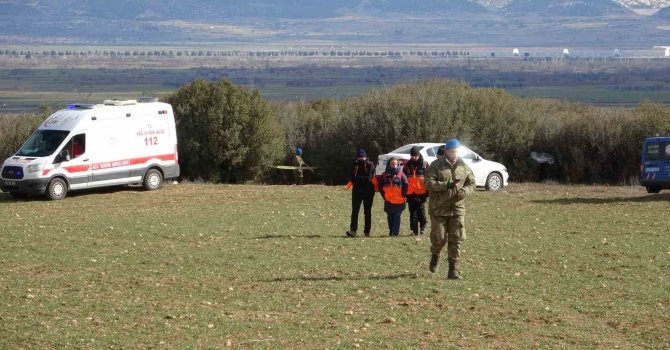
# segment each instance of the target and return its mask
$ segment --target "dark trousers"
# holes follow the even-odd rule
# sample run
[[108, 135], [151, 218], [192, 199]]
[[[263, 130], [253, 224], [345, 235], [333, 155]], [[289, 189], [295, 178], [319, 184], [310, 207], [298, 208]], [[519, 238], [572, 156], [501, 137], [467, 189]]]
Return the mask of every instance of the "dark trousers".
[[387, 217], [389, 229], [390, 236], [398, 236], [399, 234], [401, 222], [401, 216], [402, 212], [389, 212], [391, 213], [387, 213]]
[[409, 205], [410, 221], [410, 225], [411, 231], [415, 234], [419, 233], [419, 229], [426, 229], [427, 221], [425, 211], [425, 201], [417, 201], [411, 200], [407, 202]]
[[352, 231], [357, 231], [358, 225], [358, 219], [361, 203], [363, 203], [364, 209], [364, 233], [369, 233], [371, 229], [371, 214], [374, 196], [374, 192], [370, 193], [371, 194], [366, 193], [362, 194], [354, 193], [352, 195], [352, 207], [350, 229]]

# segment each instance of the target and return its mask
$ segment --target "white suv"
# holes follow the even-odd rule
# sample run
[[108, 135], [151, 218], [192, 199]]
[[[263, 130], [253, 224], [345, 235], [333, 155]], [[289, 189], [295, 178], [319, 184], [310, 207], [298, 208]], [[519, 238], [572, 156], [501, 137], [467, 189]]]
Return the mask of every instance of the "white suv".
[[[460, 146], [458, 152], [459, 156], [472, 170], [475, 176], [476, 182], [476, 186], [485, 188], [490, 191], [497, 191], [508, 185], [509, 175], [505, 166], [496, 162], [486, 160], [465, 146]], [[376, 168], [376, 175], [381, 175], [385, 170], [388, 160], [392, 157], [399, 159], [401, 164], [410, 159], [410, 151], [412, 147], [418, 146], [423, 157], [428, 163], [432, 163], [436, 158], [436, 154], [439, 147], [444, 145], [444, 143], [418, 143], [405, 145], [387, 154], [383, 154], [379, 156]]]

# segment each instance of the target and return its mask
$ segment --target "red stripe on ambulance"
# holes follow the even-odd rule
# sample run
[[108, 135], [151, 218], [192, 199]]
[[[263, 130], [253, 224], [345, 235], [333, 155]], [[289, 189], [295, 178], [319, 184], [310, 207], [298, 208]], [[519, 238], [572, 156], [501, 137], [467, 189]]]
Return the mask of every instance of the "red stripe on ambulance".
[[[120, 167], [132, 165], [136, 165], [143, 164], [151, 160], [156, 159], [163, 161], [167, 161], [176, 160], [176, 154], [166, 154], [160, 155], [122, 160], [98, 163], [90, 165], [79, 165], [75, 166], [63, 167], [68, 173], [75, 173], [88, 171], [89, 169], [96, 170], [115, 168]], [[43, 177], [44, 176], [48, 175], [50, 171], [55, 169], [45, 169], [42, 173]]]
[[90, 166], [88, 165], [76, 165], [78, 166], [74, 166], [64, 167], [63, 169], [70, 173], [75, 173], [88, 171], [90, 168]]

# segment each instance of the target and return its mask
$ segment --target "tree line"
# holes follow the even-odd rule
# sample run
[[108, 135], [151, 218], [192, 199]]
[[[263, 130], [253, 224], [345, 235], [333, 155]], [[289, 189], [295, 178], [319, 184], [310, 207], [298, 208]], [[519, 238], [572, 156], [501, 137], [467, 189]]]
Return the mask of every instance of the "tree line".
[[446, 58], [471, 56], [469, 51], [419, 50], [404, 51], [384, 50], [45, 50], [41, 51], [0, 49], [0, 56], [21, 57], [29, 58], [42, 56], [43, 57], [78, 56], [85, 57], [89, 56], [98, 57], [177, 57], [245, 57], [401, 57], [405, 56], [416, 57], [439, 57]]
[[[343, 99], [323, 99], [293, 102], [270, 102], [261, 97], [258, 91], [245, 88], [225, 80], [213, 81], [197, 80], [184, 85], [165, 100], [173, 105], [177, 126], [182, 173], [185, 178], [228, 183], [259, 182], [274, 182], [280, 178], [271, 166], [286, 163], [295, 147], [304, 148], [306, 163], [319, 168], [317, 180], [329, 184], [346, 183], [346, 173], [357, 148], [364, 147], [373, 161], [380, 155], [405, 144], [417, 142], [440, 142], [455, 137], [484, 157], [507, 165], [512, 181], [536, 181], [546, 175], [557, 181], [572, 183], [634, 183], [639, 174], [641, 146], [644, 138], [658, 134], [670, 135], [670, 107], [645, 101], [634, 108], [601, 108], [562, 101], [517, 98], [500, 89], [488, 88], [474, 88], [464, 83], [445, 80], [433, 80], [411, 84], [400, 84], [371, 91], [362, 95]], [[4, 159], [13, 153], [50, 111], [45, 110], [36, 116], [4, 117], [0, 120], [0, 156]], [[550, 153], [556, 161], [541, 175], [539, 166], [530, 156], [532, 151]]]

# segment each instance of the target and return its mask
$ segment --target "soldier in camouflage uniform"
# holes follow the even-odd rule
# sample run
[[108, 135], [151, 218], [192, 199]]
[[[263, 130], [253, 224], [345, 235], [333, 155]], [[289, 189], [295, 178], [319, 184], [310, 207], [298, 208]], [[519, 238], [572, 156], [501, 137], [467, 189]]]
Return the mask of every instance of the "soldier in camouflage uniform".
[[293, 165], [299, 168], [295, 170], [294, 171], [294, 180], [295, 184], [299, 185], [303, 185], [304, 183], [304, 178], [303, 169], [299, 169], [306, 166], [307, 166], [302, 157], [303, 152], [302, 148], [298, 147], [295, 150], [295, 154], [293, 160]]
[[431, 250], [430, 271], [435, 272], [438, 264], [441, 251], [446, 244], [449, 264], [448, 279], [461, 279], [458, 269], [461, 241], [465, 239], [464, 220], [465, 209], [464, 204], [464, 198], [475, 191], [475, 178], [471, 169], [458, 157], [457, 152], [460, 142], [453, 138], [445, 144], [445, 157], [434, 161], [426, 171], [425, 184], [429, 192], [429, 212], [431, 219]]

